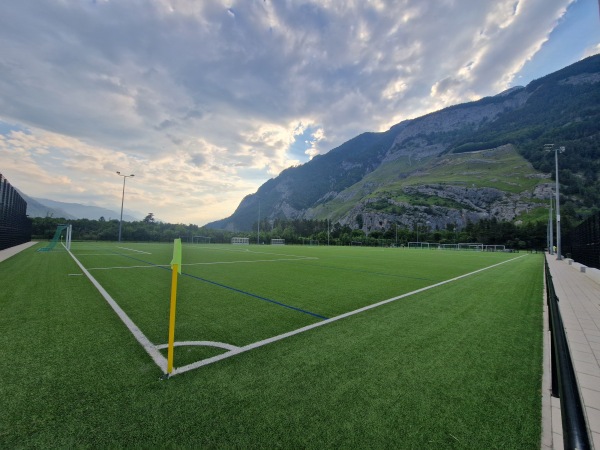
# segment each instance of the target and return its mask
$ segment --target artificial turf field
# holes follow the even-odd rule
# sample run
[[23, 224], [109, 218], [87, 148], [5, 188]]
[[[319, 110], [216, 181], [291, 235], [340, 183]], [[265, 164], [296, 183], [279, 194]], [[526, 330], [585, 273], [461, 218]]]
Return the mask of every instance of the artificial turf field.
[[[542, 255], [423, 250], [335, 247], [184, 245], [177, 304], [176, 341], [218, 342], [241, 347], [324, 321], [326, 324], [162, 381], [162, 372], [64, 250], [42, 253], [30, 249], [0, 264], [0, 357], [1, 377], [0, 447], [194, 446], [199, 447], [540, 448], [542, 350]], [[72, 252], [154, 345], [167, 343], [172, 244], [73, 243]], [[228, 352], [215, 346], [184, 346], [175, 349], [175, 367], [181, 367]], [[491, 268], [333, 322], [328, 319], [487, 267]]]

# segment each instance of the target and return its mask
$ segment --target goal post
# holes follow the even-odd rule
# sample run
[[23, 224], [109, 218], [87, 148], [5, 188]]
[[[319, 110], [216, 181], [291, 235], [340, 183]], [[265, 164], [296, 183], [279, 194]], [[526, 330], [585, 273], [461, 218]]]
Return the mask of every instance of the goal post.
[[232, 237], [231, 240], [231, 244], [238, 245], [249, 245], [249, 238], [245, 237]]
[[497, 252], [497, 251], [502, 252], [506, 251], [505, 246], [506, 245], [484, 245], [483, 248], [484, 251]]
[[281, 239], [273, 238], [275, 239], [271, 239], [271, 245], [285, 245], [285, 239]]
[[60, 240], [62, 244], [62, 236], [64, 231], [65, 237], [64, 247], [69, 251], [71, 247], [72, 229], [72, 224], [66, 224], [62, 225], [58, 225], [54, 235], [52, 239], [46, 246], [41, 248], [36, 251], [41, 252], [47, 252], [52, 251]]
[[477, 243], [459, 243], [459, 249], [464, 250], [479, 251], [483, 251], [483, 244]]
[[210, 244], [212, 238], [207, 236], [193, 236], [192, 239], [192, 243], [202, 244], [206, 243]]

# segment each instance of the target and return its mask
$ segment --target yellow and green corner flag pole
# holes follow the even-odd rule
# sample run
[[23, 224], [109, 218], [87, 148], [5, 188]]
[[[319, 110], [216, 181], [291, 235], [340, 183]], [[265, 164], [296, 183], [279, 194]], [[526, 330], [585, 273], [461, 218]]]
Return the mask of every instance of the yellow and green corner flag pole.
[[171, 374], [173, 369], [174, 351], [175, 318], [176, 306], [176, 300], [178, 276], [181, 272], [182, 250], [181, 239], [175, 239], [174, 242], [173, 258], [171, 262], [172, 274], [171, 296], [170, 303], [170, 312], [169, 329], [168, 346], [167, 369], [167, 374]]

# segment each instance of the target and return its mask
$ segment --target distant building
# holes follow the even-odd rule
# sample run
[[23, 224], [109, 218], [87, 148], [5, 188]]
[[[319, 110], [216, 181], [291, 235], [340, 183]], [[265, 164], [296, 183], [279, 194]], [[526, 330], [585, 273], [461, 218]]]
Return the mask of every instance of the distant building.
[[31, 241], [32, 224], [30, 219], [26, 216], [27, 203], [10, 183], [0, 173], [0, 250], [12, 247], [27, 242]]

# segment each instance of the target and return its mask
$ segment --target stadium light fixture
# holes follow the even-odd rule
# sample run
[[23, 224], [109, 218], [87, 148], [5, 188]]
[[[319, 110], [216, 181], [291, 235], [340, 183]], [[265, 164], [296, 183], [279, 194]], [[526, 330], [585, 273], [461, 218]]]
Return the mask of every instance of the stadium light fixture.
[[545, 151], [550, 151], [554, 150], [555, 156], [555, 174], [556, 187], [555, 191], [556, 197], [555, 203], [556, 209], [556, 246], [557, 260], [562, 260], [561, 236], [560, 215], [559, 188], [558, 158], [558, 153], [564, 153], [566, 147], [562, 146], [556, 148], [554, 144], [545, 144], [544, 147]]
[[126, 178], [130, 177], [134, 177], [134, 174], [127, 175], [123, 175], [120, 171], [116, 171], [117, 175], [123, 177], [123, 181], [122, 200], [120, 218], [119, 227], [118, 242], [121, 242], [122, 230], [122, 222], [123, 210], [124, 200], [125, 186]]

